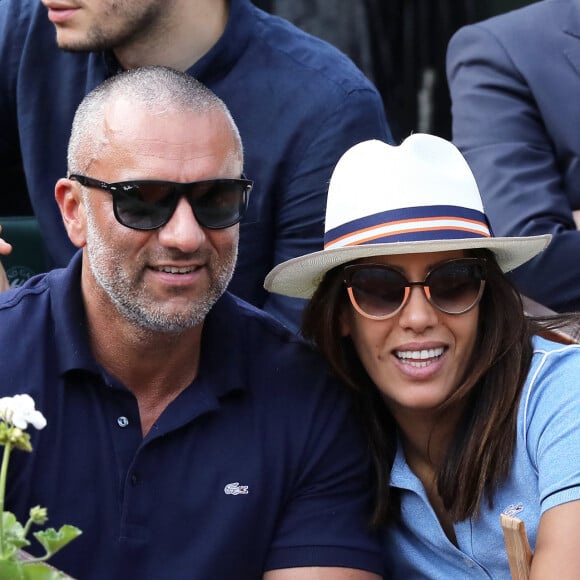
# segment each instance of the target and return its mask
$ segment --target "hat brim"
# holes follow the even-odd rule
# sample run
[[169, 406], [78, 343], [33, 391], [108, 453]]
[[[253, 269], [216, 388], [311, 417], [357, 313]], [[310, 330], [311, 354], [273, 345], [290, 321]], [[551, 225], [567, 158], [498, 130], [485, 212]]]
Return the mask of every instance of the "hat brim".
[[523, 237], [448, 239], [433, 241], [398, 242], [352, 246], [325, 250], [294, 258], [278, 265], [267, 276], [263, 285], [268, 291], [296, 298], [310, 298], [327, 272], [335, 267], [358, 259], [379, 256], [475, 249], [488, 249], [493, 252], [502, 271], [508, 272], [528, 261], [546, 248], [550, 241], [552, 235], [547, 235]]

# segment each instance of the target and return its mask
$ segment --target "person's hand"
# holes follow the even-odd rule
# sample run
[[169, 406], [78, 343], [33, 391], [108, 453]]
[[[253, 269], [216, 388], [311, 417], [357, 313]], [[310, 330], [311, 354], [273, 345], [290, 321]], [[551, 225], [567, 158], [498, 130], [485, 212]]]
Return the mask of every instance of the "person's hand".
[[[0, 263], [0, 292], [6, 291], [10, 288], [10, 284], [7, 277], [6, 272], [1, 262]], [[6, 255], [10, 254], [12, 250], [12, 246], [7, 242], [4, 239], [0, 238], [0, 255]], [[1, 231], [1, 225], [0, 227], [0, 233]]]

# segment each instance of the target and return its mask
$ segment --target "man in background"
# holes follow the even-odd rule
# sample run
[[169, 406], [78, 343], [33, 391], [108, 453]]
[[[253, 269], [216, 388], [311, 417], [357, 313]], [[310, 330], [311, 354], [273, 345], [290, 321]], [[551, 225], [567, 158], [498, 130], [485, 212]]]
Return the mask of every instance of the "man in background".
[[[364, 75], [338, 50], [284, 21], [258, 9], [248, 0], [42, 0], [4, 0], [0, 4], [0, 159], [22, 160], [28, 193], [53, 265], [66, 265], [75, 251], [64, 229], [52, 195], [53, 183], [64, 174], [66, 144], [74, 111], [88, 90], [119, 71], [146, 65], [162, 65], [186, 71], [208, 86], [225, 101], [240, 129], [245, 149], [246, 173], [255, 182], [248, 211], [241, 224], [239, 258], [230, 289], [253, 304], [268, 311], [292, 328], [298, 328], [303, 302], [267, 294], [261, 285], [265, 275], [275, 264], [322, 247], [326, 189], [333, 166], [344, 151], [357, 142], [372, 138], [391, 140], [380, 94]], [[14, 192], [7, 201], [14, 202]]]
[[545, 0], [460, 29], [450, 41], [447, 56], [447, 71], [452, 102], [453, 140], [465, 156], [477, 180], [495, 236], [524, 236], [552, 233], [552, 240], [546, 251], [513, 273], [514, 280], [525, 295], [556, 311], [580, 311], [580, 232], [575, 218], [580, 210], [580, 101], [577, 97], [580, 91], [580, 3], [576, 0]]

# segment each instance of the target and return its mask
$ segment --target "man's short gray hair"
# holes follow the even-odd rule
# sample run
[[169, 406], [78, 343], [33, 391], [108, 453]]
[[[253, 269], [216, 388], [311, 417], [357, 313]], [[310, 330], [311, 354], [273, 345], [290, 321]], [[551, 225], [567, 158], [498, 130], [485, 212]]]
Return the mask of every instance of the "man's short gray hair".
[[220, 110], [230, 122], [233, 134], [238, 146], [238, 155], [243, 163], [243, 150], [239, 131], [225, 103], [207, 87], [189, 75], [167, 67], [155, 66], [147, 66], [124, 71], [106, 80], [86, 95], [76, 111], [72, 126], [69, 142], [67, 160], [69, 173], [82, 173], [89, 167], [93, 159], [97, 158], [105, 144], [104, 121], [107, 104], [114, 98], [128, 98], [152, 112], [168, 111], [205, 113]]

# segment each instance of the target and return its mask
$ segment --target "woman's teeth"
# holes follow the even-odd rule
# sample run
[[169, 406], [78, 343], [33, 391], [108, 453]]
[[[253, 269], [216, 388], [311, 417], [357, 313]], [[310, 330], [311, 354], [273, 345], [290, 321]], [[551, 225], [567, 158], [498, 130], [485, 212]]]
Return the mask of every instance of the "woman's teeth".
[[434, 359], [440, 358], [444, 351], [443, 346], [438, 348], [413, 351], [396, 351], [395, 355], [399, 360], [405, 364], [408, 364], [415, 367], [425, 367], [432, 363]]

